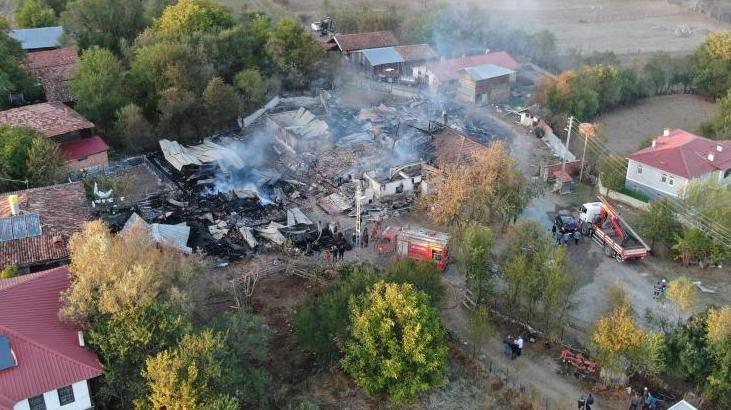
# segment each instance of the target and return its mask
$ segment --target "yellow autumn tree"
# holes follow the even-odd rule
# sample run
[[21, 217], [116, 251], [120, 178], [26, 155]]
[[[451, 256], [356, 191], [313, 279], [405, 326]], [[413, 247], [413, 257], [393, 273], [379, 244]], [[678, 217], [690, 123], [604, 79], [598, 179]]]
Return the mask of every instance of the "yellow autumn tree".
[[715, 343], [723, 343], [724, 341], [731, 340], [731, 306], [724, 306], [721, 308], [713, 308], [709, 310], [707, 321], [708, 340]]
[[179, 305], [185, 301], [185, 288], [191, 278], [202, 266], [200, 259], [196, 256], [186, 256], [173, 249], [157, 246], [145, 228], [138, 224], [134, 226], [122, 236], [112, 234], [107, 226], [101, 221], [93, 221], [86, 224], [83, 230], [72, 237], [69, 244], [71, 256], [71, 286], [63, 295], [64, 305], [60, 313], [62, 317], [85, 323], [95, 314], [114, 314], [127, 309], [145, 305], [156, 299], [170, 301]]
[[695, 286], [687, 277], [680, 277], [670, 281], [668, 285], [667, 294], [667, 298], [674, 303], [678, 310], [679, 316], [683, 316], [688, 313], [691, 308], [693, 307], [695, 295]]
[[597, 358], [600, 365], [613, 371], [622, 371], [626, 363], [626, 359], [634, 354], [641, 346], [644, 336], [644, 332], [634, 321], [631, 314], [631, 307], [627, 304], [621, 304], [604, 317], [598, 321], [592, 335], [592, 339], [597, 351]]
[[418, 206], [426, 211], [432, 220], [440, 224], [461, 224], [471, 221], [487, 224], [500, 221], [505, 222], [521, 212], [527, 203], [528, 198], [525, 193], [526, 180], [517, 168], [517, 163], [508, 153], [502, 141], [497, 141], [482, 149], [473, 150], [459, 159], [459, 163], [442, 163], [438, 165], [442, 172], [430, 180], [430, 194], [421, 197]]

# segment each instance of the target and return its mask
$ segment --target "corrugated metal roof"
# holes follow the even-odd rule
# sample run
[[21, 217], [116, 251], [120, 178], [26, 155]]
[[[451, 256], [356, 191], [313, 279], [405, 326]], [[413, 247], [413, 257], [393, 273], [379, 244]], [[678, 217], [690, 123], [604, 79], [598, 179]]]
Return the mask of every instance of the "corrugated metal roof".
[[94, 378], [102, 374], [102, 367], [94, 353], [79, 345], [78, 335], [79, 327], [58, 320], [58, 312], [62, 305], [60, 294], [68, 289], [70, 282], [68, 267], [61, 267], [46, 271], [5, 280], [0, 280], [0, 333], [9, 337], [11, 347], [17, 359], [17, 366], [2, 371], [0, 375], [0, 410], [12, 409], [17, 402], [80, 381]]
[[470, 77], [476, 81], [480, 81], [503, 76], [512, 74], [514, 71], [506, 68], [491, 64], [477, 66], [464, 68], [462, 71], [465, 71]]
[[366, 59], [367, 59], [371, 66], [377, 66], [387, 64], [392, 64], [401, 63], [405, 61], [403, 57], [392, 47], [386, 47], [382, 48], [367, 49], [362, 51]]
[[221, 167], [231, 169], [242, 169], [245, 165], [243, 159], [234, 151], [209, 140], [205, 140], [202, 144], [194, 146], [186, 147], [175, 141], [171, 141], [166, 139], [159, 140], [160, 147], [166, 160], [179, 171], [188, 165], [202, 165], [217, 162]]
[[685, 400], [681, 400], [681, 401], [670, 407], [668, 410], [698, 410], [697, 408], [686, 401]]
[[398, 45], [398, 41], [395, 36], [391, 31], [382, 31], [378, 32], [361, 33], [349, 34], [338, 34], [331, 40], [335, 42], [342, 52], [350, 52], [360, 50]]
[[83, 138], [65, 143], [61, 144], [59, 148], [62, 157], [66, 160], [80, 160], [92, 155], [108, 151], [109, 148], [102, 138], [97, 135], [87, 138]]
[[59, 26], [24, 29], [16, 29], [9, 32], [10, 36], [21, 43], [22, 48], [25, 50], [29, 50], [59, 47], [61, 44], [60, 39], [63, 34], [63, 27]]
[[190, 228], [186, 223], [176, 224], [177, 225], [155, 223], [151, 224], [143, 220], [138, 214], [133, 212], [121, 231], [122, 234], [126, 233], [134, 226], [138, 224], [149, 232], [152, 238], [159, 244], [169, 246], [188, 254], [192, 254], [192, 248], [188, 247], [187, 244], [190, 234]]

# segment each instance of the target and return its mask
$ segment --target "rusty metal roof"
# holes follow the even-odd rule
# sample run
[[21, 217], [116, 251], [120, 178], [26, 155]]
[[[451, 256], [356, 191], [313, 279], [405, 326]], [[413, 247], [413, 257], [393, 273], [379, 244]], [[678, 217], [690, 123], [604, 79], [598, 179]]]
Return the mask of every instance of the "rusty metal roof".
[[381, 31], [377, 32], [362, 33], [348, 34], [339, 34], [334, 37], [334, 40], [342, 52], [350, 52], [360, 50], [393, 46], [398, 45], [398, 41], [395, 36], [391, 31]]

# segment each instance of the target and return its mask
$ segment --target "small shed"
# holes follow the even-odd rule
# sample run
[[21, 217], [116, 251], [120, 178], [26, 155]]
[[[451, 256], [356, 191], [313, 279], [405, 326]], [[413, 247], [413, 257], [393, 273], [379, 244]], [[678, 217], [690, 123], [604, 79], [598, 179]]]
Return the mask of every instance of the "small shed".
[[490, 64], [478, 66], [468, 67], [460, 70], [458, 98], [462, 102], [481, 105], [506, 102], [510, 97], [510, 78], [514, 75], [514, 71], [506, 68]]
[[399, 77], [401, 65], [406, 60], [396, 51], [394, 47], [379, 48], [363, 50], [363, 64], [365, 67], [367, 75], [372, 78], [384, 81], [393, 81]]
[[567, 194], [573, 191], [574, 185], [575, 187], [575, 182], [571, 176], [567, 172], [563, 170], [558, 170], [553, 172], [554, 178], [555, 176], [555, 181], [553, 190], [561, 195]]

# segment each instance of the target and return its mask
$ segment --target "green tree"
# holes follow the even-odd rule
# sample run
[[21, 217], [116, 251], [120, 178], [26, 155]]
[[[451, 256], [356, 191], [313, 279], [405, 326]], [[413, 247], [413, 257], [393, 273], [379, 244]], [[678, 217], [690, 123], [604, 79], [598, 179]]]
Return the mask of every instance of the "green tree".
[[465, 273], [467, 287], [472, 291], [478, 304], [486, 304], [494, 294], [495, 290], [495, 275], [491, 269], [492, 249], [494, 242], [494, 236], [489, 228], [474, 224], [472, 224], [463, 229], [460, 229], [461, 233], [452, 241], [457, 243], [454, 247], [455, 253], [455, 257], [461, 269]]
[[[5, 20], [0, 17], [0, 57], [0, 94], [6, 96], [11, 93], [23, 93], [26, 100], [32, 101], [42, 96], [42, 88], [37, 85], [37, 81], [31, 78], [23, 67], [23, 62], [25, 58], [25, 53], [19, 42], [9, 36], [8, 32], [10, 27]], [[0, 98], [0, 109], [9, 106], [9, 98]]]
[[271, 330], [261, 317], [253, 314], [244, 309], [239, 309], [238, 311], [228, 313], [214, 321], [214, 326], [223, 336], [226, 344], [231, 353], [231, 357], [238, 365], [243, 375], [243, 383], [237, 386], [241, 393], [239, 396], [242, 402], [252, 407], [266, 407], [267, 403], [270, 376], [264, 368], [269, 357], [269, 343], [271, 336]]
[[191, 332], [191, 323], [172, 306], [154, 300], [137, 307], [128, 308], [111, 315], [99, 315], [92, 323], [87, 332], [89, 343], [99, 355], [104, 368], [104, 381], [99, 391], [99, 396], [104, 403], [119, 401], [126, 407], [130, 407], [134, 399], [144, 398], [147, 393], [147, 386], [141, 374], [146, 359], [166, 349], [174, 348], [186, 333]]
[[245, 110], [248, 112], [252, 111], [260, 106], [264, 102], [267, 92], [267, 84], [259, 71], [259, 70], [253, 68], [241, 71], [236, 74], [234, 81], [235, 86], [241, 93], [243, 97]]
[[405, 258], [396, 258], [388, 267], [385, 274], [385, 281], [392, 283], [409, 283], [413, 285], [415, 289], [423, 292], [429, 296], [430, 300], [435, 307], [439, 305], [446, 293], [446, 289], [442, 283], [441, 278], [442, 274], [438, 270], [434, 264]]
[[41, 0], [23, 0], [18, 3], [15, 16], [16, 23], [21, 27], [29, 28], [46, 27], [56, 25], [56, 18], [54, 10]]
[[338, 268], [339, 281], [317, 297], [307, 301], [298, 307], [295, 312], [294, 327], [298, 340], [308, 349], [327, 361], [333, 361], [339, 358], [344, 342], [350, 335], [351, 318], [349, 304], [350, 299], [364, 294], [378, 279], [379, 275], [371, 265], [346, 265]]
[[112, 135], [114, 136], [114, 144], [119, 147], [123, 148], [125, 152], [136, 153], [145, 152], [155, 147], [157, 140], [153, 127], [146, 119], [140, 107], [131, 103], [117, 110], [115, 123]]
[[731, 32], [718, 32], [709, 34], [705, 43], [698, 48], [694, 54], [694, 58], [696, 62], [693, 72], [693, 82], [696, 87], [702, 91], [712, 96], [717, 98], [726, 94], [731, 87]]
[[[236, 365], [230, 360], [231, 354], [226, 347], [223, 336], [208, 330], [197, 334], [186, 335], [175, 348], [165, 350], [147, 359], [143, 375], [147, 382], [150, 393], [146, 403], [156, 409], [193, 409], [197, 408], [236, 409], [240, 407], [235, 396], [236, 386], [241, 380], [241, 375]], [[137, 407], [147, 407], [138, 403]]]
[[282, 19], [272, 30], [266, 48], [273, 60], [275, 69], [283, 78], [286, 85], [292, 88], [305, 88], [313, 79], [320, 68], [319, 64], [325, 53], [313, 37], [302, 28], [300, 24], [290, 19]]
[[386, 392], [396, 404], [413, 401], [418, 393], [444, 385], [448, 353], [445, 337], [445, 331], [440, 322], [438, 313], [432, 308], [426, 295], [416, 290], [409, 284], [388, 284], [382, 281], [375, 284], [367, 293], [355, 299], [352, 305], [352, 338], [346, 344], [342, 366], [354, 379], [357, 384], [371, 394]]
[[46, 0], [45, 3], [52, 8], [55, 14], [55, 15], [60, 16], [63, 11], [65, 10], [68, 0]]
[[118, 58], [111, 51], [98, 47], [86, 50], [81, 57], [74, 77], [71, 83], [71, 90], [77, 98], [76, 107], [78, 111], [103, 128], [110, 127], [113, 123], [116, 111], [126, 104], [127, 98], [125, 94], [124, 71]]
[[671, 247], [677, 254], [676, 258], [680, 260], [683, 266], [689, 266], [691, 262], [703, 260], [710, 254], [711, 246], [709, 239], [700, 230], [693, 228], [685, 228], [681, 234], [676, 234], [675, 239], [675, 244]]
[[708, 349], [708, 343], [706, 335], [706, 326], [707, 312], [690, 317], [687, 322], [668, 333], [665, 338], [665, 367], [671, 375], [695, 383], [704, 383], [712, 364], [712, 358]]
[[667, 92], [671, 84], [673, 77], [673, 65], [672, 58], [667, 52], [658, 52], [653, 54], [644, 66], [643, 71], [649, 83], [652, 86], [654, 94], [659, 94]]
[[121, 43], [130, 42], [145, 28], [144, 1], [94, 0], [72, 0], [66, 5], [66, 9], [62, 14], [62, 21], [67, 33], [76, 40], [81, 50], [97, 46], [119, 53]]
[[[731, 249], [728, 244], [728, 238], [722, 234], [720, 227], [726, 227], [731, 226], [731, 207], [727, 206], [731, 201], [731, 189], [714, 178], [708, 178], [704, 180], [695, 179], [688, 183], [681, 192], [682, 202], [687, 208], [693, 209], [693, 215], [687, 216], [690, 224], [702, 227], [708, 225], [708, 221], [712, 221], [711, 228], [698, 233], [704, 237], [711, 239], [705, 242], [706, 247], [696, 247], [699, 253], [693, 256], [697, 258], [701, 264], [705, 264], [709, 261], [716, 264], [721, 263], [731, 257]], [[698, 244], [698, 241], [691, 241], [690, 245]], [[688, 233], [692, 235], [699, 236], [695, 233]]]
[[470, 315], [468, 325], [468, 333], [473, 345], [472, 359], [475, 360], [480, 355], [483, 346], [488, 340], [491, 335], [494, 331], [494, 327], [490, 321], [489, 311], [485, 305], [479, 305]]
[[230, 85], [225, 83], [219, 76], [211, 79], [203, 93], [203, 102], [209, 127], [212, 131], [229, 130], [236, 119], [242, 114], [243, 108], [243, 104], [241, 99], [234, 88]]
[[731, 90], [718, 100], [719, 111], [718, 115], [700, 126], [700, 133], [705, 136], [712, 139], [723, 139], [731, 133]]
[[205, 32], [216, 31], [231, 28], [234, 23], [233, 15], [230, 9], [212, 2], [200, 0], [181, 0], [174, 4], [166, 7], [159, 18], [154, 21], [154, 30], [166, 36], [179, 36], [199, 32]]
[[[31, 186], [41, 186], [57, 182], [63, 175], [63, 163], [59, 155], [56, 145], [35, 131], [28, 128], [14, 128], [0, 124], [0, 177], [20, 181], [28, 181]], [[23, 187], [21, 182], [0, 181], [0, 190], [16, 190]]]
[[189, 142], [197, 141], [201, 133], [199, 123], [202, 116], [201, 110], [199, 106], [199, 98], [191, 92], [186, 90], [173, 87], [163, 91], [158, 105], [159, 118], [157, 128], [157, 132], [160, 136], [168, 138], [172, 137]]
[[61, 180], [66, 174], [66, 170], [58, 148], [57, 144], [49, 140], [42, 136], [36, 136], [32, 141], [28, 151], [26, 162], [27, 176], [31, 186], [43, 186], [55, 183]]
[[676, 235], [679, 234], [682, 228], [675, 215], [669, 199], [664, 198], [654, 200], [650, 204], [650, 208], [643, 219], [642, 232], [644, 238], [650, 241], [650, 245], [653, 249], [656, 244], [672, 245]]
[[603, 160], [599, 162], [598, 167], [601, 179], [602, 185], [607, 188], [616, 191], [620, 191], [624, 189], [627, 165], [628, 163], [626, 158], [618, 154], [611, 154]]

